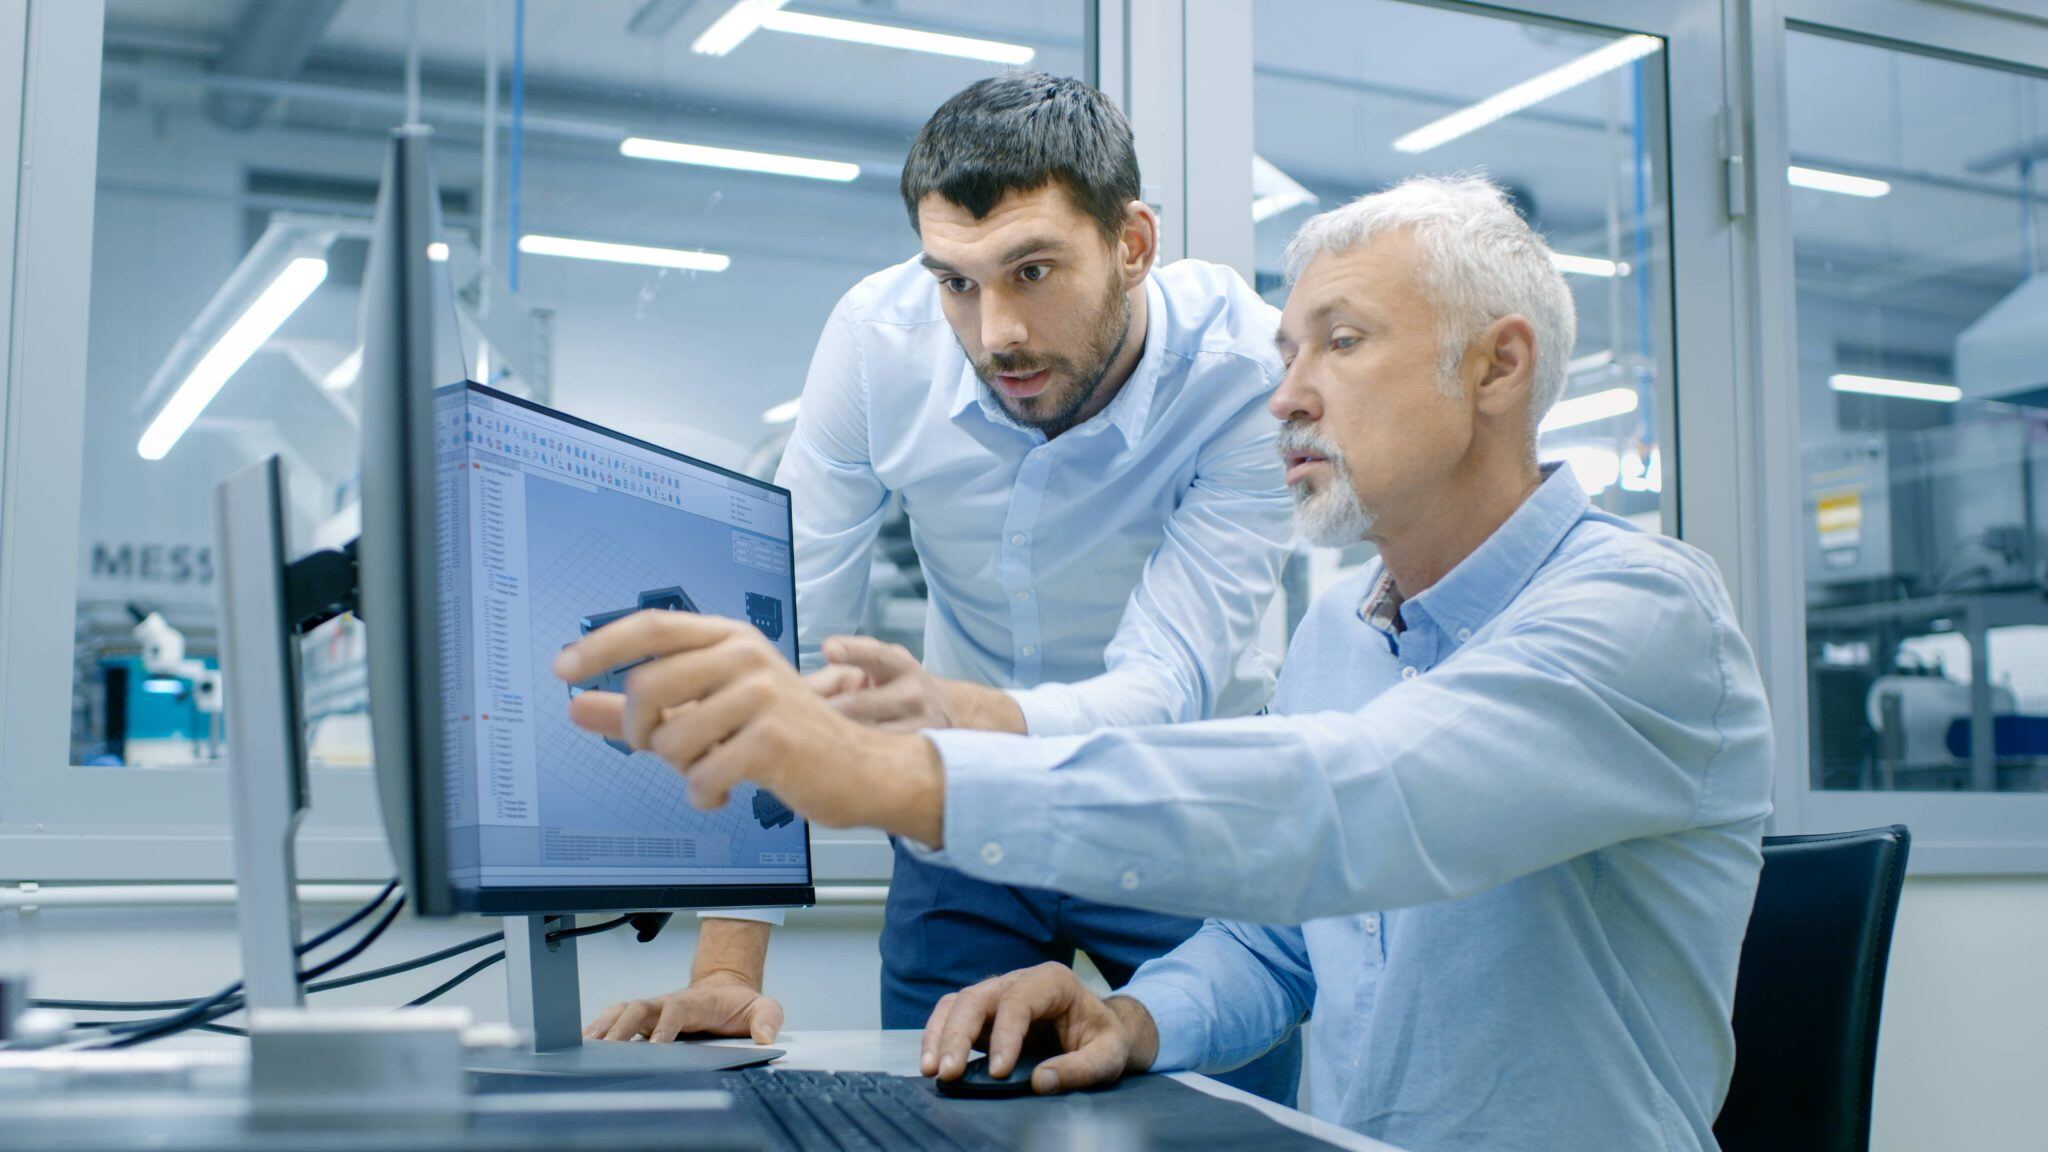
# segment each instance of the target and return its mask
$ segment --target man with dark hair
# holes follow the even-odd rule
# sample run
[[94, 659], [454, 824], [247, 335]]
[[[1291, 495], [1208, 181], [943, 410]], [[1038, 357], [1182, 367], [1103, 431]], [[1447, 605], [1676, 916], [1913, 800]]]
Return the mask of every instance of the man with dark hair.
[[[900, 186], [923, 252], [856, 285], [836, 307], [819, 342], [777, 481], [793, 490], [800, 643], [813, 684], [851, 718], [891, 729], [966, 728], [1046, 735], [1250, 714], [1270, 697], [1273, 667], [1254, 642], [1290, 539], [1289, 502], [1264, 406], [1281, 373], [1271, 342], [1278, 316], [1231, 270], [1190, 260], [1157, 269], [1158, 218], [1142, 200], [1130, 125], [1104, 95], [1075, 80], [1020, 71], [977, 82], [947, 101], [917, 135]], [[1113, 985], [1195, 932], [1198, 922], [969, 879], [898, 850], [882, 939], [884, 1027], [921, 1027], [939, 997], [993, 973], [1086, 952]], [[722, 913], [705, 918], [688, 989], [607, 1009], [587, 1030], [589, 1037], [670, 1039], [690, 1031], [774, 1038], [783, 1009], [760, 991], [772, 914]], [[892, 493], [902, 497], [930, 595], [922, 664], [904, 649], [853, 635], [866, 598], [871, 548]], [[1290, 1047], [1244, 1083], [1282, 1098], [1292, 1093], [1298, 1053]]]

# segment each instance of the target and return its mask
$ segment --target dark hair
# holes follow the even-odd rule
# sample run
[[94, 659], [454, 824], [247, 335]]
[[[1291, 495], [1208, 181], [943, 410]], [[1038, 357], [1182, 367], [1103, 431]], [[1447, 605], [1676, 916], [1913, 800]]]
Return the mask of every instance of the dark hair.
[[918, 206], [932, 192], [982, 219], [1008, 192], [1030, 192], [1058, 180], [1076, 204], [1112, 241], [1122, 230], [1126, 205], [1142, 196], [1131, 128], [1122, 113], [1099, 91], [1078, 80], [1032, 71], [1006, 73], [976, 82], [947, 100], [922, 127], [908, 154], [901, 177], [901, 193], [914, 230], [919, 227]]

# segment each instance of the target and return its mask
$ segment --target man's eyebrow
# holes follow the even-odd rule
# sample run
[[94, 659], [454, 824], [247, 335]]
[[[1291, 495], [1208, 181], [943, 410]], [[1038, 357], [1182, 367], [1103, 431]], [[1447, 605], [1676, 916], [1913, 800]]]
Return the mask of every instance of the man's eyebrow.
[[[1312, 310], [1306, 318], [1306, 329], [1312, 331], [1322, 326], [1339, 307], [1335, 302], [1326, 302]], [[1275, 347], [1284, 352], [1293, 342], [1283, 330], [1276, 329], [1274, 339]]]
[[920, 264], [927, 269], [934, 272], [950, 272], [955, 270], [949, 265], [928, 253], [920, 253]]
[[1026, 257], [1043, 252], [1051, 252], [1065, 248], [1065, 243], [1057, 238], [1036, 238], [1027, 240], [1015, 246], [1006, 253], [999, 262], [1000, 265], [1009, 265], [1022, 260]]

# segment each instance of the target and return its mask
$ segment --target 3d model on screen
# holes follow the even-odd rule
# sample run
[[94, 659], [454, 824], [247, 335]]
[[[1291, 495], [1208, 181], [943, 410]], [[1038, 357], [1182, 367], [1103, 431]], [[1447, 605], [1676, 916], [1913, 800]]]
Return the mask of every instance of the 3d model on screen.
[[752, 808], [753, 816], [763, 829], [771, 829], [790, 823], [794, 818], [793, 811], [770, 792], [763, 790], [756, 792], [752, 800]]
[[748, 619], [772, 641], [780, 641], [783, 630], [783, 603], [775, 597], [750, 592], [745, 594], [746, 612]]

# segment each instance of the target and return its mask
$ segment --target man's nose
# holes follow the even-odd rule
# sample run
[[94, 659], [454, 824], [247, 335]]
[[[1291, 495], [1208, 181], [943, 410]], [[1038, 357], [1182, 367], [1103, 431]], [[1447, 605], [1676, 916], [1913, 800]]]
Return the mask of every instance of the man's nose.
[[1270, 398], [1267, 407], [1270, 414], [1280, 421], [1314, 421], [1322, 415], [1313, 391], [1302, 382], [1302, 367], [1298, 361], [1287, 369], [1280, 384]]
[[1022, 347], [1028, 339], [1028, 330], [1018, 311], [998, 298], [997, 294], [984, 292], [981, 311], [981, 337], [984, 350], [990, 353], [1006, 353]]

